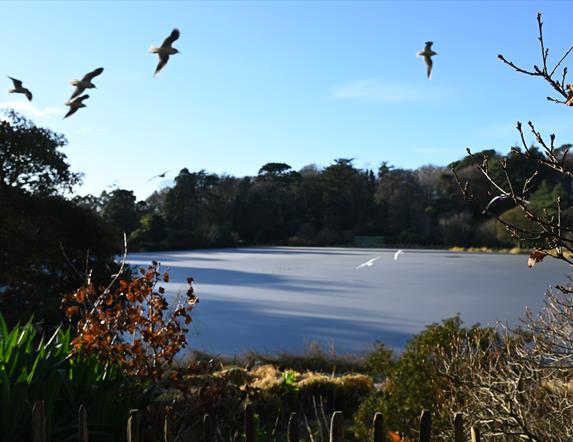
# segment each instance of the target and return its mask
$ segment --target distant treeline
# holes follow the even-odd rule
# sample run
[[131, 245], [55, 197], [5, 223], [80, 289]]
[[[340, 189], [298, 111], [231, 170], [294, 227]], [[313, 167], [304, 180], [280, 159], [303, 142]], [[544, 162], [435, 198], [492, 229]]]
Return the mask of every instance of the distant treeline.
[[[339, 158], [325, 168], [310, 164], [297, 171], [284, 163], [267, 163], [260, 168], [257, 176], [240, 178], [209, 173], [204, 170], [193, 172], [184, 167], [176, 177], [173, 186], [156, 191], [144, 201], [136, 201], [133, 191], [118, 189], [95, 196], [75, 197], [74, 202], [97, 213], [118, 232], [127, 232], [130, 250], [178, 249], [258, 244], [277, 244], [298, 246], [353, 245], [468, 246], [504, 247], [525, 246], [512, 239], [503, 226], [482, 211], [493, 196], [491, 186], [477, 170], [475, 160], [480, 161], [487, 155], [491, 174], [497, 179], [504, 176], [499, 161], [507, 161], [514, 187], [520, 189], [537, 167], [539, 172], [534, 180], [528, 196], [532, 210], [555, 210], [550, 206], [558, 194], [564, 209], [571, 205], [571, 179], [548, 168], [540, 167], [532, 161], [526, 161], [514, 152], [502, 155], [492, 150], [486, 150], [443, 167], [428, 165], [412, 170], [395, 168], [383, 162], [377, 171], [355, 168], [352, 159]], [[509, 199], [499, 199], [490, 205], [491, 211], [514, 223], [524, 223], [522, 215]], [[464, 199], [452, 172], [454, 167], [461, 180], [470, 180], [475, 198], [471, 203]], [[556, 149], [556, 155], [563, 155], [569, 144]], [[542, 155], [538, 148], [532, 147], [533, 155]]]

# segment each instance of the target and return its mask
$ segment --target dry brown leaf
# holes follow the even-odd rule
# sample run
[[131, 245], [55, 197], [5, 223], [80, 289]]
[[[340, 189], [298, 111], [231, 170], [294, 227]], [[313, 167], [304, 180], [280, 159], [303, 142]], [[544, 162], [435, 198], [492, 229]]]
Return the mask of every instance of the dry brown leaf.
[[547, 254], [544, 252], [537, 250], [533, 250], [529, 256], [528, 263], [528, 267], [531, 268], [537, 264], [538, 263], [542, 261]]
[[573, 106], [573, 84], [568, 84], [567, 87], [567, 99], [565, 104], [568, 106]]

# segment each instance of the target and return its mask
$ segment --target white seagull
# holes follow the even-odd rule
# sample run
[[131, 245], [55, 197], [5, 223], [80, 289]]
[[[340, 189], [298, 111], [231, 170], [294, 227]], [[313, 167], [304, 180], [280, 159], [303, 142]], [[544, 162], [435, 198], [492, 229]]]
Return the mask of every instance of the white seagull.
[[22, 81], [19, 80], [9, 76], [7, 77], [10, 78], [13, 83], [14, 88], [7, 91], [10, 93], [21, 93], [25, 95], [29, 101], [32, 101], [32, 94], [29, 89], [23, 87]]
[[66, 115], [63, 117], [64, 119], [70, 116], [76, 112], [79, 108], [88, 107], [82, 101], [90, 97], [87, 94], [85, 95], [79, 96], [73, 99], [66, 102], [65, 101], [65, 105], [69, 106], [70, 108]]
[[432, 56], [436, 55], [438, 54], [431, 49], [433, 42], [431, 41], [426, 41], [424, 50], [417, 53], [417, 57], [423, 57], [426, 65], [427, 67], [427, 76], [428, 80], [431, 80], [432, 69], [433, 65]]
[[84, 77], [80, 80], [75, 79], [70, 82], [71, 85], [77, 87], [69, 99], [71, 100], [80, 95], [86, 89], [96, 88], [96, 86], [92, 83], [92, 79], [97, 76], [101, 74], [104, 70], [104, 68], [100, 67], [84, 75]]
[[373, 266], [374, 262], [379, 259], [380, 259], [380, 256], [377, 256], [357, 266], [356, 269], [357, 269], [365, 267], [369, 267]]
[[[483, 211], [483, 213], [486, 213], [489, 209], [493, 203], [499, 200], [502, 200], [510, 198], [510, 194], [506, 193], [503, 193], [492, 198], [486, 206]], [[517, 199], [524, 204], [529, 204], [529, 201], [523, 198], [517, 198]]]
[[400, 249], [399, 251], [398, 249], [397, 253], [396, 251], [394, 255], [394, 260], [397, 260], [399, 255], [404, 253], [404, 251]]
[[159, 62], [155, 71], [154, 77], [158, 74], [167, 63], [169, 59], [169, 56], [180, 52], [172, 46], [173, 42], [177, 40], [180, 36], [180, 32], [176, 27], [168, 37], [164, 40], [162, 44], [159, 48], [152, 46], [149, 48], [149, 52], [157, 54], [159, 58]]
[[151, 178], [147, 180], [148, 182], [156, 178], [165, 178], [166, 174], [170, 172], [169, 169], [168, 171], [164, 171], [163, 173], [156, 175]]

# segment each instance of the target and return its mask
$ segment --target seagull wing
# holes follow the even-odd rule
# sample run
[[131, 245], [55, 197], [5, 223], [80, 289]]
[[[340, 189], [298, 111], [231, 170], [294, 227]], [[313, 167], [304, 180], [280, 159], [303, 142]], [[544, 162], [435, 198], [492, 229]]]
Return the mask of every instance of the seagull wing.
[[70, 98], [70, 101], [79, 96], [85, 89], [84, 87], [78, 85], [74, 91]]
[[79, 108], [75, 106], [70, 106], [70, 108], [69, 110], [63, 118], [64, 119], [70, 116], [76, 112]]
[[7, 77], [10, 78], [13, 83], [15, 89], [18, 89], [22, 87], [22, 81], [19, 80], [9, 76]]
[[165, 55], [160, 53], [158, 53], [159, 59], [160, 60], [156, 68], [154, 76], [155, 75], [156, 76], [164, 67], [167, 63], [169, 59], [169, 55]]
[[167, 47], [171, 47], [172, 43], [178, 39], [180, 35], [180, 32], [176, 27], [171, 33], [163, 42], [161, 46], [163, 48]]
[[79, 102], [83, 104], [83, 100], [88, 99], [90, 96], [87, 94], [80, 96], [74, 99], [74, 101], [75, 101]]
[[102, 67], [100, 67], [84, 75], [83, 79], [82, 77], [82, 82], [91, 82], [92, 79], [97, 76], [101, 74], [104, 70], [104, 68]]
[[484, 212], [488, 210], [493, 203], [498, 200], [501, 199], [501, 196], [498, 195], [491, 199], [487, 205], [486, 206], [484, 210]]
[[77, 96], [65, 102], [64, 104], [70, 106], [74, 106], [77, 104], [75, 103], [83, 104], [82, 101], [90, 97], [89, 96], [88, 94], [85, 95], [81, 96]]
[[23, 92], [29, 101], [32, 101], [33, 96], [30, 90], [24, 87]]
[[427, 66], [427, 76], [428, 80], [431, 80], [432, 69], [433, 67], [433, 62], [430, 55], [425, 55], [424, 58], [425, 62]]

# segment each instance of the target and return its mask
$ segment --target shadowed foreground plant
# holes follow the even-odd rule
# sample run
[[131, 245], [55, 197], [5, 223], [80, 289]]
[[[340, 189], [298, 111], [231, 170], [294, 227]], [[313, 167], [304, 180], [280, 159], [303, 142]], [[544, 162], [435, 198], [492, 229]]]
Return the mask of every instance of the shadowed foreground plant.
[[87, 284], [63, 298], [62, 306], [68, 318], [77, 318], [76, 335], [72, 342], [73, 352], [95, 356], [101, 361], [112, 361], [127, 374], [137, 376], [143, 380], [158, 380], [176, 356], [187, 344], [186, 329], [181, 323], [188, 324], [192, 321], [190, 313], [198, 299], [195, 295], [192, 285], [193, 278], [187, 278], [188, 287], [185, 302], [179, 296], [175, 308], [170, 308], [165, 296], [165, 289], [158, 285], [160, 281], [169, 282], [169, 272], [160, 273], [160, 264], [154, 261], [148, 268], [140, 268], [130, 279], [117, 277], [105, 288], [97, 287], [88, 279]]
[[70, 332], [59, 329], [48, 337], [41, 336], [32, 321], [9, 329], [0, 314], [0, 425], [2, 441], [23, 441], [32, 440], [32, 407], [36, 401], [42, 400], [45, 404], [48, 440], [65, 442], [77, 440], [77, 414], [80, 403], [88, 409], [88, 425], [90, 429], [90, 442], [104, 441], [109, 442], [122, 440], [129, 409], [140, 406], [142, 397], [136, 389], [127, 388], [126, 378], [112, 364], [101, 364], [94, 358], [88, 358], [81, 355], [70, 356], [71, 346]]

